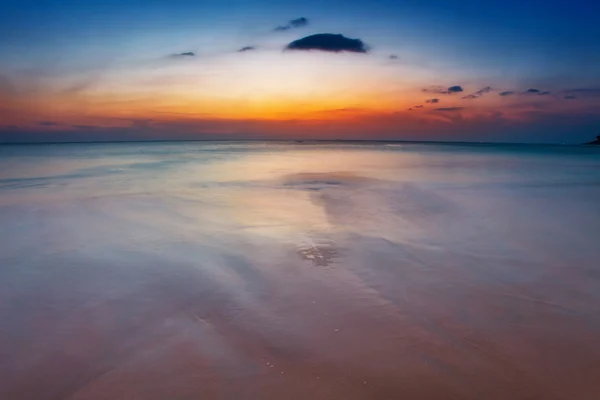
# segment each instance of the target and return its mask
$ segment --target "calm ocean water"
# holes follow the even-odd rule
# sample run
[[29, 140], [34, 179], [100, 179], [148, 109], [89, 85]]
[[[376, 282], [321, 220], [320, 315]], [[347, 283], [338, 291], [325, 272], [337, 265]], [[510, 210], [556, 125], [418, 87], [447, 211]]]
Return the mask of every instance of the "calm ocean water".
[[577, 146], [244, 142], [0, 145], [0, 399], [8, 399], [462, 399], [600, 399], [600, 180], [600, 148]]

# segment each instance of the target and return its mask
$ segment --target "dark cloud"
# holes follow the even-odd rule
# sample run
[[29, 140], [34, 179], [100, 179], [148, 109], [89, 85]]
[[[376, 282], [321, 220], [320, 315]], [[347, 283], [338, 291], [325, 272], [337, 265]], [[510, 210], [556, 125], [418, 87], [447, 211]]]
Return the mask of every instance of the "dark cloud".
[[564, 96], [564, 99], [576, 99], [576, 96], [570, 95], [566, 95], [568, 96]]
[[393, 54], [391, 54], [390, 56], [389, 54], [389, 59], [395, 60], [399, 58], [397, 55]]
[[37, 123], [39, 124], [37, 125], [44, 126], [55, 126], [59, 124], [53, 121], [41, 121]]
[[503, 91], [505, 92], [501, 92], [500, 91], [499, 96], [508, 96], [513, 95], [516, 93], [513, 91]]
[[451, 94], [461, 92], [464, 90], [461, 86], [455, 85], [457, 86], [453, 86], [446, 88], [442, 86], [431, 86], [427, 88], [422, 89], [422, 92], [426, 93], [445, 94]]
[[527, 95], [537, 95], [539, 96], [548, 95], [551, 93], [548, 91], [540, 91], [539, 89], [531, 88], [523, 92], [522, 93], [522, 94]]
[[317, 34], [305, 37], [290, 43], [286, 46], [285, 50], [304, 50], [302, 51], [315, 50], [329, 52], [344, 52], [367, 53], [369, 50], [363, 41], [359, 39], [351, 39], [339, 34]]
[[274, 27], [274, 31], [278, 31], [278, 32], [290, 30], [291, 29], [304, 27], [308, 25], [309, 24], [309, 20], [305, 17], [301, 17], [296, 19], [291, 20], [285, 25], [279, 26], [275, 28]]
[[248, 46], [244, 47], [238, 50], [238, 52], [244, 52], [256, 50], [256, 47], [252, 46]]
[[425, 100], [426, 103], [430, 103], [434, 104], [435, 103], [439, 103], [440, 100], [437, 98], [431, 98], [433, 99], [429, 99]]
[[436, 108], [435, 111], [449, 112], [450, 111], [459, 111], [465, 108], [463, 107], [446, 107], [444, 108]]
[[462, 99], [475, 99], [480, 97], [484, 94], [489, 92], [492, 91], [492, 88], [488, 86], [466, 96], [462, 97]]
[[409, 108], [408, 111], [413, 111], [413, 108]]
[[425, 106], [421, 105], [416, 105], [418, 106], [414, 106], [414, 108], [422, 108]]

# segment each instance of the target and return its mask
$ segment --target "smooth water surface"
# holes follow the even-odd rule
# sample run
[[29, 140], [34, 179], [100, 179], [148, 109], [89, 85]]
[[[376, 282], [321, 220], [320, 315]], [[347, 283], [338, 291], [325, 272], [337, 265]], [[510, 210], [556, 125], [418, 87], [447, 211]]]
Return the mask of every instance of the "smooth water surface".
[[218, 399], [599, 399], [600, 391], [600, 149], [582, 146], [545, 146], [375, 143], [192, 142], [0, 146], [0, 398], [13, 400]]

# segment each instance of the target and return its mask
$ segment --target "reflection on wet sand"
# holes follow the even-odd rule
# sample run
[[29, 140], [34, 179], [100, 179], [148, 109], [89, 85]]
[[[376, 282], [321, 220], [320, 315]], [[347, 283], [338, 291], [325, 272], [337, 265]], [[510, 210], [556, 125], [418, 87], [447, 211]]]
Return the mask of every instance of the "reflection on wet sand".
[[[496, 158], [511, 159], [510, 153], [497, 155], [427, 150], [364, 148], [293, 146], [258, 148], [231, 145], [203, 154], [201, 144], [163, 149], [151, 147], [143, 158], [125, 146], [111, 149], [104, 162], [124, 169], [103, 176], [96, 158], [92, 175], [75, 179], [82, 160], [58, 168], [72, 177], [48, 178], [44, 188], [15, 187], [15, 181], [0, 202], [0, 399], [71, 400], [158, 399], [595, 399], [600, 398], [600, 292], [599, 253], [592, 233], [600, 224], [596, 210], [600, 187], [592, 185], [537, 187], [533, 183], [555, 179], [562, 158], [525, 157], [515, 178]], [[542, 162], [548, 163], [547, 175], [526, 174]], [[584, 159], [578, 179], [598, 160]], [[153, 161], [172, 160], [148, 171]], [[518, 179], [526, 188], [508, 183]], [[571, 169], [579, 161], [567, 159]]]

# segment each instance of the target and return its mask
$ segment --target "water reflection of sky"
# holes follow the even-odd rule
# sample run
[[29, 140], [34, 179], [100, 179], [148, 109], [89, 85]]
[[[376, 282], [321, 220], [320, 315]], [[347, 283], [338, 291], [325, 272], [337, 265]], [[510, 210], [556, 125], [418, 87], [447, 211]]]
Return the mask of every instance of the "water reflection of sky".
[[[72, 398], [96, 398], [120, 385], [135, 394], [149, 384], [149, 373], [176, 384], [183, 397], [196, 395], [202, 387], [238, 398], [246, 390], [283, 394], [292, 387], [313, 399], [330, 392], [345, 398], [392, 397], [407, 390], [419, 399], [421, 385], [409, 386], [416, 379], [464, 399], [456, 381], [485, 393], [520, 390], [529, 395], [583, 393], [597, 390], [594, 365], [600, 350], [592, 338], [599, 333], [598, 215], [600, 158], [586, 150], [545, 153], [543, 148], [515, 154], [510, 148], [419, 145], [379, 146], [190, 143], [158, 144], [31, 146], [2, 148], [0, 187], [0, 269], [1, 322], [0, 339], [11, 348], [0, 365], [13, 382], [0, 388], [14, 398], [54, 388], [64, 397], [71, 393], [64, 380], [67, 375], [80, 392]], [[590, 380], [547, 381], [575, 370]], [[216, 381], [237, 382], [238, 388], [226, 391]], [[158, 391], [144, 398], [165, 398]], [[127, 376], [136, 378], [127, 384], [118, 383]], [[340, 383], [353, 386], [349, 396]], [[315, 386], [316, 374], [325, 380]], [[20, 382], [37, 381], [31, 388]], [[197, 383], [181, 384], [181, 377]]]

